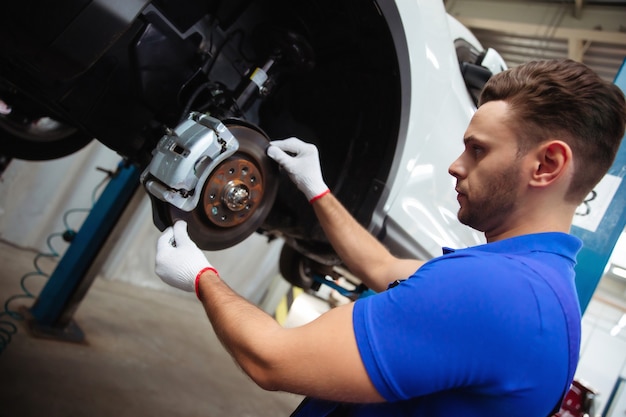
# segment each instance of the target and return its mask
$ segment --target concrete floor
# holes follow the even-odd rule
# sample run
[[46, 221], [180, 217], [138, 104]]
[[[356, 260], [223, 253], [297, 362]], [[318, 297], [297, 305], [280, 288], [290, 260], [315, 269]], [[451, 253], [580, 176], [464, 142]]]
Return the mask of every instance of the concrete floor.
[[[267, 392], [260, 389], [238, 368], [216, 338], [200, 304], [192, 297], [137, 287], [131, 284], [97, 278], [74, 315], [75, 321], [86, 336], [86, 344], [79, 344], [35, 338], [31, 336], [24, 321], [13, 321], [19, 329], [8, 346], [0, 353], [0, 417], [70, 417], [213, 416], [288, 416], [302, 399], [298, 396], [285, 393]], [[20, 288], [20, 277], [33, 270], [34, 253], [0, 243], [0, 311], [9, 296], [24, 293]], [[46, 281], [45, 277], [34, 276], [27, 279], [26, 287], [36, 295]], [[32, 305], [33, 299], [23, 299], [10, 303], [11, 309]]]

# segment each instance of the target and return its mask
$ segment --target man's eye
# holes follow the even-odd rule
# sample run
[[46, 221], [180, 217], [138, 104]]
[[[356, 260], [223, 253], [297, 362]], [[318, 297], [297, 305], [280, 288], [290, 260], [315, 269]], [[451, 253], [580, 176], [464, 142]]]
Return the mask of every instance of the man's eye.
[[484, 149], [483, 148], [479, 146], [473, 145], [471, 148], [472, 153], [476, 156], [480, 156], [484, 151]]

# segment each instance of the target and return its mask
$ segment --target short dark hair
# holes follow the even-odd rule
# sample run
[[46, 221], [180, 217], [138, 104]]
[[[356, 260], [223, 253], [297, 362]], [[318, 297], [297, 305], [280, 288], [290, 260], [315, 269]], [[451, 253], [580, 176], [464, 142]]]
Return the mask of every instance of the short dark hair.
[[479, 105], [490, 101], [501, 100], [507, 102], [511, 108], [518, 137], [518, 146], [521, 153], [525, 153], [531, 146], [552, 138], [557, 138], [567, 143], [572, 150], [576, 168], [567, 196], [568, 201], [581, 202], [607, 172], [614, 160], [625, 131], [626, 121], [626, 104], [623, 92], [614, 84], [602, 79], [586, 65], [567, 59], [528, 62], [495, 75], [487, 82], [480, 96]]

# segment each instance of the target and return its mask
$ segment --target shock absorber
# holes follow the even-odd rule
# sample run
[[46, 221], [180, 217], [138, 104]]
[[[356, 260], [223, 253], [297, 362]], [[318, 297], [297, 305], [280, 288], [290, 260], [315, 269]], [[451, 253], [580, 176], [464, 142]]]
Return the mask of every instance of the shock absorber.
[[[268, 43], [273, 44], [273, 49], [267, 49], [272, 51], [267, 60], [262, 66], [257, 67], [251, 72], [249, 77], [244, 81], [244, 85], [237, 90], [241, 92], [236, 96], [235, 103], [230, 111], [235, 111], [245, 112], [252, 104], [254, 99], [258, 97], [265, 97], [271, 93], [272, 85], [278, 84], [274, 79], [279, 73], [295, 69], [311, 69], [314, 65], [314, 56], [313, 49], [304, 37], [290, 31], [274, 30], [268, 30]], [[280, 70], [275, 68], [280, 66]]]
[[244, 112], [248, 107], [253, 98], [255, 92], [260, 96], [265, 96], [270, 93], [269, 84], [270, 76], [267, 74], [277, 61], [274, 57], [270, 57], [264, 64], [262, 67], [257, 67], [247, 79], [247, 83], [240, 94], [238, 96], [235, 101], [235, 105], [240, 111]]

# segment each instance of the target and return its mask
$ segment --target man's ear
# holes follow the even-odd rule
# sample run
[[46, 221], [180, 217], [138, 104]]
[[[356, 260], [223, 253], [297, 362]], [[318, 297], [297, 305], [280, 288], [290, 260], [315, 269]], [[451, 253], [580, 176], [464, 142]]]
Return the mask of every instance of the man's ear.
[[572, 162], [572, 151], [568, 144], [559, 140], [552, 140], [542, 143], [537, 147], [534, 153], [536, 157], [534, 161], [534, 167], [531, 181], [531, 185], [538, 187], [542, 187], [550, 184], [562, 177], [569, 171], [568, 169]]

